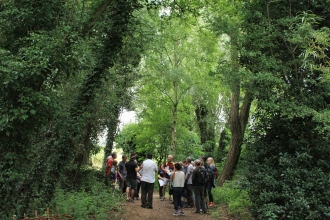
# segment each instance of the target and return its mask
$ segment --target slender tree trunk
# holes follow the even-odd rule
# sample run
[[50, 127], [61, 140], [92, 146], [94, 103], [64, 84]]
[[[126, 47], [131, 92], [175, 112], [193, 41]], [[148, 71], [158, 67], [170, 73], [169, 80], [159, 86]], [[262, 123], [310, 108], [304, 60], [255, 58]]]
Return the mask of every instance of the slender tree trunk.
[[246, 125], [247, 125], [252, 98], [250, 94], [245, 95], [241, 110], [241, 112], [239, 108], [240, 92], [240, 80], [238, 75], [238, 68], [239, 70], [238, 61], [238, 57], [237, 42], [235, 38], [231, 38], [231, 50], [232, 72], [234, 76], [235, 76], [231, 88], [231, 99], [230, 122], [230, 128], [232, 137], [228, 154], [227, 159], [220, 178], [218, 182], [218, 186], [222, 186], [225, 181], [231, 179], [233, 175], [235, 169], [238, 163], [241, 151], [241, 147], [243, 142], [244, 134]]
[[215, 133], [214, 126], [215, 128], [214, 120], [209, 120], [213, 117], [210, 113], [206, 105], [200, 104], [196, 106], [195, 111], [197, 119], [197, 123], [199, 128], [200, 133], [201, 145], [204, 146], [204, 150], [209, 153], [214, 151], [215, 146], [215, 142], [214, 144], [215, 137]]
[[238, 161], [240, 155], [241, 149], [242, 139], [243, 141], [240, 122], [239, 115], [239, 93], [240, 87], [238, 84], [234, 87], [232, 91], [231, 101], [230, 122], [230, 128], [232, 136], [230, 146], [225, 165], [218, 183], [218, 185], [222, 185], [225, 181], [231, 179], [233, 173]]
[[224, 150], [225, 146], [226, 137], [227, 133], [226, 128], [224, 128], [221, 132], [219, 140], [219, 146], [218, 151], [222, 151], [221, 152]]
[[105, 165], [106, 159], [112, 152], [113, 150], [113, 144], [117, 131], [119, 123], [120, 107], [118, 106], [114, 106], [113, 110], [113, 114], [111, 118], [109, 120], [107, 127], [108, 128], [107, 133], [106, 145], [104, 151], [104, 163]]
[[197, 106], [196, 105], [195, 111], [197, 119], [197, 122], [200, 132], [201, 145], [205, 144], [207, 141], [207, 122], [206, 118], [208, 114], [208, 112], [206, 108], [207, 107], [201, 104]]
[[176, 132], [177, 120], [177, 116], [178, 98], [178, 85], [177, 81], [173, 81], [174, 90], [173, 105], [172, 118], [173, 116], [172, 125], [172, 131], [171, 148], [171, 153], [174, 153], [176, 145]]

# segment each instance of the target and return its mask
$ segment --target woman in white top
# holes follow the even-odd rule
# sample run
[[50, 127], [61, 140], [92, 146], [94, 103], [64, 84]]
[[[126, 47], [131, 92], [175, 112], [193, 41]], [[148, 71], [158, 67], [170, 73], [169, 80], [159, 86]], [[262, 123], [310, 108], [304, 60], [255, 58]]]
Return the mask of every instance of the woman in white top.
[[[174, 211], [173, 215], [184, 215], [183, 206], [181, 199], [183, 194], [185, 178], [185, 175], [183, 171], [181, 171], [182, 167], [183, 166], [179, 163], [176, 163], [174, 166], [174, 170], [172, 173], [171, 178], [170, 178], [173, 184], [173, 193], [174, 205], [175, 213]], [[178, 209], [180, 206], [181, 211], [179, 213]]]

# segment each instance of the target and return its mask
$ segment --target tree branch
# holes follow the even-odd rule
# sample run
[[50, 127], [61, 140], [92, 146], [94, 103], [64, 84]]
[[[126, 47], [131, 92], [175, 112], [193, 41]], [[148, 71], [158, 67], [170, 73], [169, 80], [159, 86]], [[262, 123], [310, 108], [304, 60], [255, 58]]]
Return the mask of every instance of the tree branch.
[[112, 1], [113, 0], [104, 0], [100, 5], [94, 14], [90, 19], [86, 25], [85, 25], [80, 34], [82, 36], [86, 35], [92, 28], [94, 25], [104, 13]]

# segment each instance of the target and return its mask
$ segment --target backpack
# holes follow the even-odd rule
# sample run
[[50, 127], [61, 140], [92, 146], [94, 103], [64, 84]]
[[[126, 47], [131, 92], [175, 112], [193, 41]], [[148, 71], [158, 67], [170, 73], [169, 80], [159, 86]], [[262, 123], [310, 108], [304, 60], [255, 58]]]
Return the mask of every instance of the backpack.
[[206, 171], [207, 177], [209, 181], [213, 181], [215, 177], [215, 173], [211, 166], [207, 166]]
[[214, 178], [217, 179], [219, 175], [217, 167], [215, 166], [214, 174]]
[[204, 184], [208, 182], [208, 176], [206, 170], [203, 168], [198, 168], [197, 173], [197, 178], [196, 178], [198, 183], [200, 184]]

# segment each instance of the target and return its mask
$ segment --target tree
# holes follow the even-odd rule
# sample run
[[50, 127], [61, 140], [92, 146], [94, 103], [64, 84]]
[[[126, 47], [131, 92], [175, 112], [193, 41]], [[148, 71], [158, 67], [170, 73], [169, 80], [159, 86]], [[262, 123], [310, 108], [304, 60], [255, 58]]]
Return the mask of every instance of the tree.
[[[211, 22], [212, 28], [220, 36], [224, 34], [229, 37], [229, 47], [230, 55], [227, 62], [225, 64], [225, 72], [226, 82], [229, 87], [231, 92], [230, 105], [229, 126], [231, 133], [231, 138], [230, 145], [225, 164], [218, 182], [220, 186], [227, 180], [230, 180], [238, 163], [243, 142], [245, 130], [248, 122], [251, 104], [253, 100], [253, 91], [247, 88], [242, 86], [251, 79], [247, 78], [249, 70], [243, 68], [239, 62], [239, 49], [243, 38], [242, 37], [241, 27], [242, 23], [242, 13], [241, 8], [243, 4], [241, 1], [221, 1], [221, 5], [215, 2], [210, 10], [212, 15], [213, 15], [209, 21]], [[220, 8], [221, 14], [216, 14], [214, 10], [219, 10]]]
[[[324, 219], [329, 218], [328, 210], [329, 194], [326, 189], [329, 183], [325, 180], [329, 178], [329, 163], [327, 158], [329, 154], [329, 128], [328, 124], [329, 84], [323, 72], [328, 61], [327, 42], [329, 42], [329, 24], [322, 18], [329, 19], [329, 7], [320, 7], [326, 2], [304, 2], [297, 4], [292, 1], [273, 1], [269, 2], [259, 1], [254, 1], [246, 4], [245, 30], [248, 37], [245, 44], [246, 52], [242, 57], [247, 67], [254, 68], [259, 68], [260, 73], [255, 76], [258, 104], [248, 145], [248, 171], [246, 176], [248, 181], [248, 187], [252, 204], [252, 212], [256, 218], [315, 219]], [[315, 64], [320, 67], [315, 69]], [[314, 56], [310, 56], [313, 52]]]
[[29, 207], [31, 197], [39, 195], [43, 198], [37, 201], [46, 203], [50, 201], [54, 192], [56, 180], [68, 182], [62, 179], [64, 171], [72, 167], [79, 171], [79, 166], [86, 164], [86, 158], [95, 148], [95, 140], [102, 127], [100, 121], [102, 110], [97, 108], [102, 106], [97, 98], [104, 82], [109, 73], [109, 68], [113, 67], [117, 59], [117, 54], [121, 51], [131, 23], [132, 13], [141, 6], [135, 1], [126, 2], [105, 0], [91, 3], [83, 1], [67, 1], [63, 2], [51, 1], [41, 3], [37, 1], [7, 1], [1, 3], [0, 16], [1, 31], [0, 50], [5, 59], [1, 59], [1, 97], [0, 108], [1, 114], [0, 149], [4, 157], [0, 165], [1, 173], [5, 175], [0, 180], [3, 187], [0, 192], [1, 196], [1, 216], [12, 215], [14, 211], [20, 216]]

